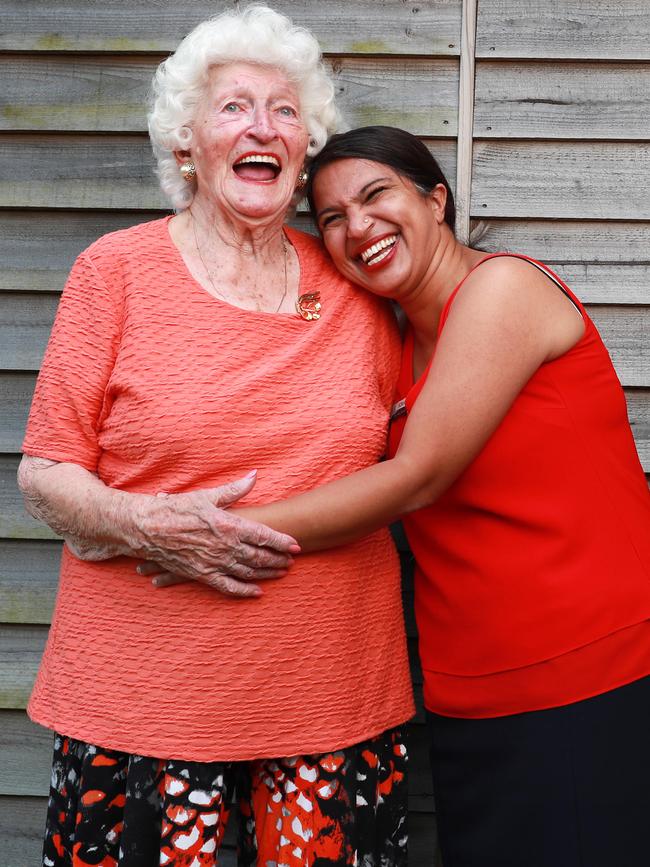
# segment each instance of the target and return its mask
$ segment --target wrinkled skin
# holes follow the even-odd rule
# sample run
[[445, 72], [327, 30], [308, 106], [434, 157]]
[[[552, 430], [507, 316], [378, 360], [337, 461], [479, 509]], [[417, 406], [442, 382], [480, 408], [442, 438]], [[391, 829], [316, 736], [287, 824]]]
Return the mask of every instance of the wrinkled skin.
[[263, 592], [254, 582], [283, 576], [294, 560], [291, 555], [299, 550], [294, 539], [260, 524], [239, 517], [226, 508], [247, 494], [255, 483], [255, 474], [219, 487], [186, 493], [149, 495], [127, 493], [107, 487], [92, 473], [78, 465], [25, 456], [20, 466], [18, 478], [28, 511], [63, 537], [73, 553], [82, 560], [103, 560], [118, 556], [131, 556], [159, 564], [157, 571], [174, 574], [178, 579], [200, 581], [228, 596], [259, 596]]

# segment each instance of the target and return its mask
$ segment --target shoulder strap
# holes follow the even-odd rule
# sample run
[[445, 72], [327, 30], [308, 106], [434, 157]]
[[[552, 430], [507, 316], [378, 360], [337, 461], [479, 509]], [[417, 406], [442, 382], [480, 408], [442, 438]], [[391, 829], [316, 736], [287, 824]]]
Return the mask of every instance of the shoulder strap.
[[491, 259], [505, 257], [518, 258], [531, 264], [548, 277], [562, 292], [571, 302], [586, 322], [586, 313], [580, 301], [559, 276], [555, 274], [552, 270], [542, 263], [524, 254], [514, 253], [504, 251], [486, 255], [475, 265], [455, 288], [446, 303], [441, 314], [438, 332], [439, 336], [449, 314], [451, 305], [458, 292], [469, 275], [485, 262]]

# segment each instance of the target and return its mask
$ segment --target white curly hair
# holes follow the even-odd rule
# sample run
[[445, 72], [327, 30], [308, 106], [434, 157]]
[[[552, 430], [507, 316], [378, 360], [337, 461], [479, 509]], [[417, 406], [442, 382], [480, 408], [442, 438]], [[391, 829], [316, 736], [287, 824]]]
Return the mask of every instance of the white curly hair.
[[185, 37], [173, 54], [159, 65], [152, 82], [151, 109], [148, 115], [148, 126], [161, 187], [177, 211], [185, 210], [193, 201], [197, 182], [188, 183], [182, 177], [173, 151], [189, 149], [196, 109], [204, 93], [213, 67], [234, 62], [248, 62], [280, 69], [298, 89], [302, 115], [309, 134], [307, 157], [316, 154], [339, 125], [340, 117], [334, 101], [334, 87], [321, 59], [320, 48], [316, 39], [307, 29], [296, 26], [285, 16], [264, 5], [252, 5], [241, 11], [225, 12], [201, 23]]

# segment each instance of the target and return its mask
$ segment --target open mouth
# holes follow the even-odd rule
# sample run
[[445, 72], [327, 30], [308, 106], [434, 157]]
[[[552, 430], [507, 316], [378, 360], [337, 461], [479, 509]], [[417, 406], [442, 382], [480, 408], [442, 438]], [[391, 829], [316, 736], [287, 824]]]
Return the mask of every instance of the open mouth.
[[246, 153], [233, 164], [233, 170], [239, 178], [250, 181], [263, 182], [273, 181], [277, 178], [281, 171], [281, 165], [279, 157], [273, 154], [255, 153]]
[[370, 266], [377, 265], [388, 257], [392, 251], [399, 237], [395, 234], [384, 237], [377, 241], [370, 246], [360, 252], [359, 257], [365, 265]]

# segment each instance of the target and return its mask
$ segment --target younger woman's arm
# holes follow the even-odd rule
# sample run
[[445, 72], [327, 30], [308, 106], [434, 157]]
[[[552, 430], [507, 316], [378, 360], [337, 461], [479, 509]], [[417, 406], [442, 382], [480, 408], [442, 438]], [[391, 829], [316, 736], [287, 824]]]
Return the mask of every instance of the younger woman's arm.
[[408, 513], [434, 502], [476, 457], [508, 411], [520, 391], [540, 365], [566, 352], [581, 337], [585, 325], [572, 304], [549, 279], [528, 263], [513, 259], [495, 259], [485, 263], [470, 276], [454, 301], [425, 384], [407, 420], [399, 450], [393, 458], [303, 494], [267, 505], [237, 511], [296, 538], [304, 551], [317, 550], [350, 542], [375, 530]]

